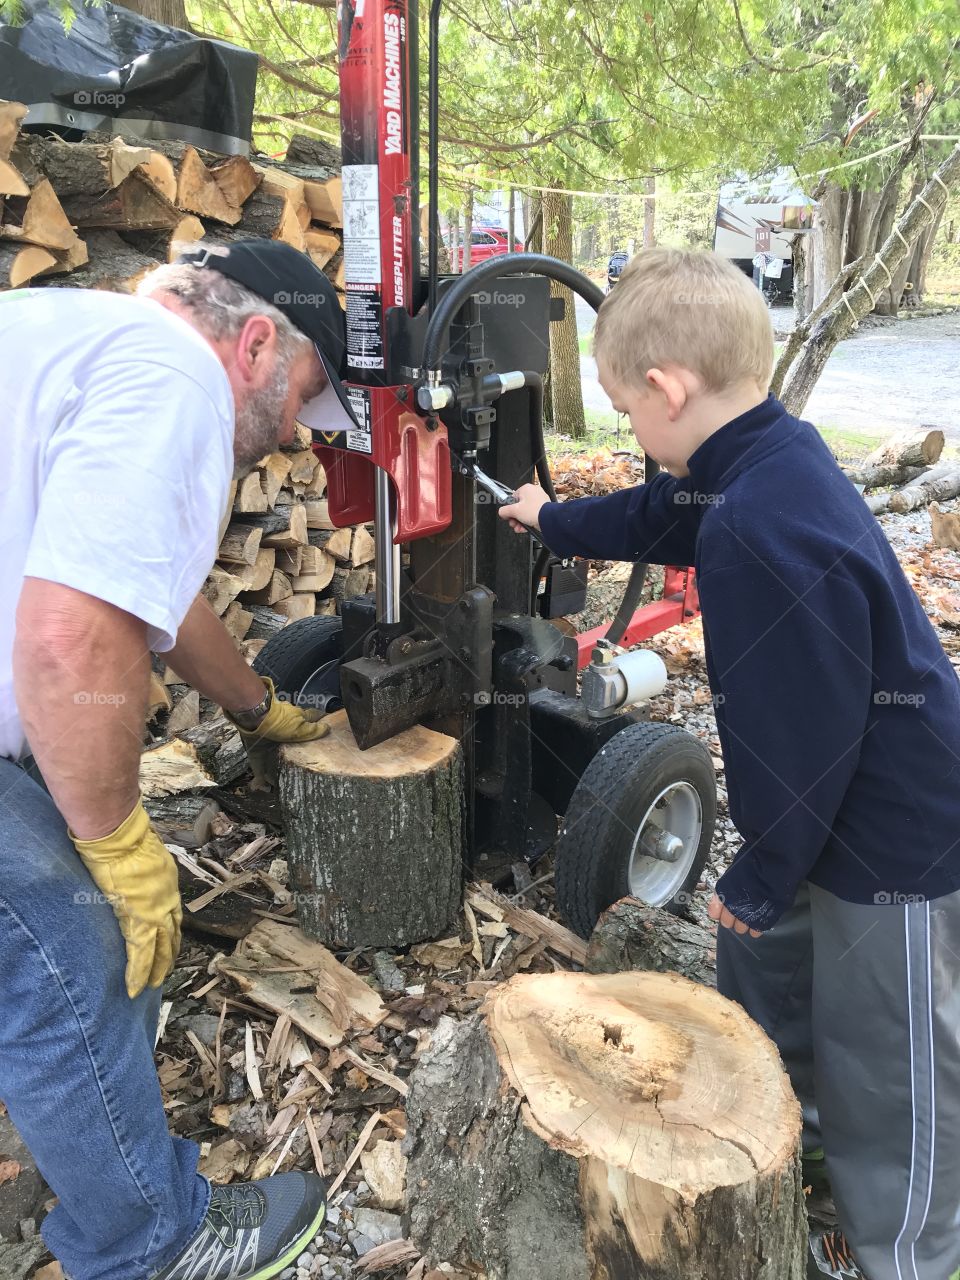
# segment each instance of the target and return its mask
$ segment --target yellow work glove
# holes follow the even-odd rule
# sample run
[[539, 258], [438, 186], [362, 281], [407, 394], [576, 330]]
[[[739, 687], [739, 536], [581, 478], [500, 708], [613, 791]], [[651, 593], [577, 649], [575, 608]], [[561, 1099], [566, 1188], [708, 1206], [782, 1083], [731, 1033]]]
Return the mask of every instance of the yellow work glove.
[[126, 944], [127, 958], [125, 981], [128, 994], [133, 999], [147, 986], [159, 987], [173, 967], [180, 945], [182, 912], [175, 861], [151, 827], [149, 817], [139, 801], [132, 813], [113, 833], [96, 840], [82, 840], [70, 833], [79, 854], [96, 885], [109, 901], [117, 918]]
[[246, 730], [226, 711], [227, 718], [236, 724], [253, 771], [255, 788], [272, 787], [276, 781], [275, 755], [273, 745], [283, 743], [300, 743], [322, 738], [330, 732], [329, 726], [323, 720], [323, 712], [317, 709], [306, 709], [277, 698], [274, 685], [269, 677], [260, 677], [270, 697], [268, 710], [255, 730]]

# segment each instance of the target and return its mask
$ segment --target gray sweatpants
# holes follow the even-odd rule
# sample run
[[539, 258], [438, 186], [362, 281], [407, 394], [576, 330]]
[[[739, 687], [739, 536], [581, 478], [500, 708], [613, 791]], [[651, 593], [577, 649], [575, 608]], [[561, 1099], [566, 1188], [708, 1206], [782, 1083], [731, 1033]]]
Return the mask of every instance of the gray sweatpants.
[[804, 1112], [804, 1151], [823, 1146], [840, 1224], [868, 1280], [947, 1280], [960, 1264], [960, 892], [928, 902], [863, 905], [848, 903], [815, 886], [802, 886], [794, 905], [774, 928], [756, 940], [721, 928], [718, 932], [717, 967], [719, 991], [742, 1005], [776, 1042]]

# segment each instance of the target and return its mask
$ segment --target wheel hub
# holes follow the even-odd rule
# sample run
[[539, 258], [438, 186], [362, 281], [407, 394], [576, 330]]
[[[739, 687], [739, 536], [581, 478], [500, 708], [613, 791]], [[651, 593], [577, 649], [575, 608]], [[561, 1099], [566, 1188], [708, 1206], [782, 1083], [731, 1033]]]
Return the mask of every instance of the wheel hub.
[[632, 847], [628, 869], [629, 893], [651, 906], [664, 906], [681, 890], [694, 863], [702, 832], [702, 810], [699, 795], [691, 782], [679, 781], [664, 788], [649, 806], [640, 823]]

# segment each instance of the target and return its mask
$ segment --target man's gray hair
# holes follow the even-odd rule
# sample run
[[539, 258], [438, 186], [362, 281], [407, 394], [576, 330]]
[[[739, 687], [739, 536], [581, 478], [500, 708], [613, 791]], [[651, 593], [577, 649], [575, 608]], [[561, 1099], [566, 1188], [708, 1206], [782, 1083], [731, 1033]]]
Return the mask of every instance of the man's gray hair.
[[176, 298], [189, 313], [194, 325], [209, 339], [216, 341], [237, 337], [247, 320], [254, 316], [265, 316], [273, 321], [277, 330], [279, 358], [283, 361], [291, 360], [303, 350], [312, 346], [310, 340], [281, 312], [263, 298], [215, 270], [199, 268], [189, 263], [175, 263], [159, 266], [140, 281], [136, 293], [148, 297], [161, 290]]

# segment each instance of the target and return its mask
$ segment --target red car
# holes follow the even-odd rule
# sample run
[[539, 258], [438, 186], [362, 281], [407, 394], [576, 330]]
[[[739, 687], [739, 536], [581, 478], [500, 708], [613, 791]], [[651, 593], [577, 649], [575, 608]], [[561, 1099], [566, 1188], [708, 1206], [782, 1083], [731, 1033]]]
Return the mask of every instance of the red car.
[[[509, 249], [509, 234], [506, 229], [495, 227], [473, 227], [471, 234], [471, 243], [470, 266], [475, 265], [489, 258], [507, 253]], [[461, 260], [464, 256], [461, 248], [451, 255], [453, 271], [458, 272], [462, 271]], [[522, 252], [524, 247], [522, 242], [514, 240], [514, 252]]]

